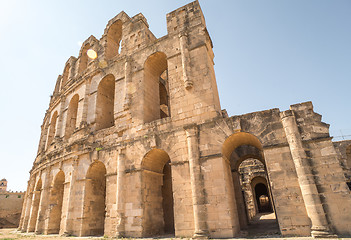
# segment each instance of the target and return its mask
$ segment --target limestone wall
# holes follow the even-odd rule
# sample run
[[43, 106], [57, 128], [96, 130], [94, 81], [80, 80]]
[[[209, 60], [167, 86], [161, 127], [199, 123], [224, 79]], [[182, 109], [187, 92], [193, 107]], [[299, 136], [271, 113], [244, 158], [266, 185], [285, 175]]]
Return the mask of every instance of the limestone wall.
[[7, 192], [0, 192], [0, 228], [11, 228], [18, 227], [20, 219], [25, 192], [9, 192], [5, 191]]
[[[248, 226], [248, 217], [240, 185], [239, 167], [242, 162], [249, 158], [258, 160], [264, 165], [274, 210], [282, 235], [326, 237], [334, 234], [345, 235], [350, 234], [350, 193], [346, 185], [345, 171], [340, 164], [341, 147], [336, 151], [329, 135], [328, 125], [321, 121], [321, 116], [314, 112], [311, 102], [293, 105], [289, 111], [274, 109], [229, 117], [221, 110], [213, 65], [212, 45], [198, 0], [167, 14], [167, 35], [156, 40], [142, 14], [131, 17], [122, 12], [108, 22], [102, 38], [98, 41], [93, 35], [84, 42], [78, 58], [72, 57], [68, 59], [62, 75], [58, 77], [54, 92], [44, 118], [38, 152], [31, 171], [19, 228], [27, 232], [81, 236], [102, 235], [113, 237], [153, 237], [170, 233], [178, 237], [198, 237], [229, 238], [237, 236]], [[97, 58], [87, 58], [87, 50], [94, 50]]]

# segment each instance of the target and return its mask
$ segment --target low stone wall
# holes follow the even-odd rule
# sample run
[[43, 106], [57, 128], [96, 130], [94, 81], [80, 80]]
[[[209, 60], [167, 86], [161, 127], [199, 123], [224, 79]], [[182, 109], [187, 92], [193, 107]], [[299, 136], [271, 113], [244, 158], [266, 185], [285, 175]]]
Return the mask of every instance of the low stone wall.
[[24, 196], [25, 192], [0, 192], [0, 228], [11, 228], [18, 227], [23, 203]]

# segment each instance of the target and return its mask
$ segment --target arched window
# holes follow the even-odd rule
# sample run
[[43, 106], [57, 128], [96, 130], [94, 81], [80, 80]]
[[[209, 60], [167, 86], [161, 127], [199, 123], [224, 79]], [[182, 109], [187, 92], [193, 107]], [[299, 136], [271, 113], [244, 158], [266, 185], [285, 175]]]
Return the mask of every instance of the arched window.
[[47, 143], [47, 147], [49, 147], [53, 140], [55, 136], [56, 130], [56, 124], [58, 115], [57, 111], [55, 111], [51, 118], [49, 130], [48, 140]]
[[114, 126], [114, 106], [115, 84], [115, 79], [113, 75], [109, 74], [102, 79], [98, 86], [97, 94], [96, 109], [96, 130], [107, 128]]
[[78, 109], [79, 95], [77, 94], [73, 96], [69, 104], [66, 121], [65, 134], [65, 138], [68, 139], [73, 133], [76, 127], [77, 113]]
[[88, 62], [89, 58], [88, 60], [87, 52], [90, 48], [91, 47], [90, 44], [87, 44], [83, 47], [82, 52], [82, 53], [80, 57], [80, 61], [78, 69], [78, 72], [79, 74], [83, 72], [87, 67]]
[[162, 118], [170, 116], [169, 105], [168, 84], [167, 68], [168, 68], [167, 62], [167, 58], [165, 54], [161, 52], [156, 52], [147, 58], [144, 65], [144, 121], [145, 123], [153, 121]]
[[161, 75], [159, 79], [159, 88], [160, 106], [160, 119], [165, 118], [170, 116], [169, 102], [168, 87], [168, 73], [166, 69]]
[[122, 36], [122, 21], [120, 20], [118, 20], [112, 24], [109, 28], [108, 32], [107, 33], [106, 47], [105, 51], [105, 55], [107, 59], [110, 59], [114, 57], [119, 54], [119, 52]]
[[71, 64], [67, 64], [64, 69], [63, 75], [62, 76], [61, 89], [64, 87], [67, 82], [69, 75], [69, 71], [71, 66], [69, 65]]

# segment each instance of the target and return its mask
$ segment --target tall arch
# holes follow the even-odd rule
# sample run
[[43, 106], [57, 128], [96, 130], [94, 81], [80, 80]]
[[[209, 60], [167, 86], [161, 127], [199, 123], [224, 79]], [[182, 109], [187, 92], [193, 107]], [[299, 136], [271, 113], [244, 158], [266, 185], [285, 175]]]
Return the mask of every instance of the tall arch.
[[156, 52], [147, 58], [144, 64], [144, 105], [143, 109], [144, 113], [144, 121], [145, 123], [153, 121], [161, 118], [170, 116], [169, 106], [169, 102], [167, 86], [168, 82], [168, 71], [167, 56], [162, 52]]
[[39, 208], [41, 195], [42, 187], [42, 182], [41, 177], [37, 182], [36, 186], [35, 187], [31, 210], [28, 228], [27, 231], [28, 232], [33, 232], [35, 231], [38, 215]]
[[66, 64], [66, 67], [65, 65], [64, 71], [62, 76], [61, 89], [63, 89], [63, 88], [66, 84], [68, 80], [69, 75], [69, 71], [71, 67], [71, 65], [70, 64]]
[[174, 234], [174, 221], [173, 198], [172, 179], [170, 161], [169, 155], [164, 151], [160, 149], [153, 149], [144, 156], [142, 163], [142, 170], [143, 168], [142, 177], [144, 186], [143, 188], [144, 216], [142, 225], [143, 227], [143, 236], [154, 236], [167, 233], [168, 234]]
[[72, 98], [69, 104], [67, 113], [65, 131], [65, 138], [68, 139], [73, 133], [76, 127], [77, 117], [78, 106], [79, 100], [79, 95], [77, 94], [75, 94]]
[[104, 233], [105, 213], [105, 209], [106, 205], [105, 203], [106, 195], [106, 170], [105, 166], [102, 162], [98, 161], [91, 164], [88, 170], [86, 175], [85, 190], [84, 200], [83, 217], [81, 236], [102, 236]]
[[82, 53], [80, 57], [80, 61], [78, 69], [78, 73], [80, 74], [87, 68], [88, 62], [89, 58], [88, 60], [87, 52], [91, 47], [89, 43], [85, 44], [82, 50]]
[[49, 129], [49, 131], [47, 143], [47, 147], [49, 147], [53, 140], [55, 136], [56, 132], [56, 125], [58, 116], [58, 112], [56, 111], [55, 111], [51, 118]]
[[113, 75], [109, 74], [102, 79], [98, 86], [97, 94], [96, 109], [96, 130], [107, 128], [114, 126], [114, 110], [115, 88], [115, 79]]
[[49, 201], [50, 212], [49, 213], [48, 234], [58, 234], [60, 230], [61, 219], [62, 211], [62, 205], [63, 201], [64, 189], [65, 175], [63, 171], [61, 170], [56, 174], [52, 188], [50, 192]]
[[110, 59], [118, 55], [121, 43], [122, 35], [122, 21], [120, 20], [116, 20], [109, 28], [107, 34], [106, 46], [105, 51], [105, 55], [107, 59]]
[[[247, 229], [248, 227], [249, 217], [247, 213], [247, 209], [245, 196], [243, 193], [242, 179], [238, 170], [240, 166], [245, 160], [250, 159], [254, 159], [258, 160], [263, 163], [265, 175], [266, 175], [266, 170], [262, 144], [257, 137], [249, 133], [243, 132], [239, 132], [233, 134], [227, 138], [223, 144], [222, 149], [222, 153], [223, 157], [229, 161], [232, 174], [234, 190], [234, 197], [236, 203], [236, 207], [235, 207], [238, 213], [240, 228], [243, 229]], [[278, 224], [275, 221], [274, 226]]]

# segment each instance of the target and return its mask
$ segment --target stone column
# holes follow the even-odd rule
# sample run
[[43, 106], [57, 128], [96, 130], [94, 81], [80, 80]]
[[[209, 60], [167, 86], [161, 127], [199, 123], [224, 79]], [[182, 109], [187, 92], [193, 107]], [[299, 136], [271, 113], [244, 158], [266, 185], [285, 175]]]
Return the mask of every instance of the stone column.
[[125, 97], [124, 104], [123, 106], [124, 110], [128, 110], [130, 107], [132, 95], [132, 87], [131, 85], [132, 79], [131, 75], [132, 71], [132, 60], [130, 57], [126, 57], [125, 68]]
[[[62, 216], [59, 235], [60, 234], [61, 235], [68, 236], [72, 234], [72, 230], [74, 227], [72, 226], [73, 222], [72, 215], [73, 215], [73, 211], [72, 210], [75, 198], [74, 193], [74, 189], [78, 166], [79, 161], [78, 160], [79, 156], [75, 156], [72, 162], [72, 173], [70, 177], [70, 182], [64, 183], [64, 193], [63, 200], [67, 199], [67, 203], [63, 202], [62, 209]], [[69, 184], [67, 188], [65, 187]], [[68, 191], [65, 190], [68, 189]]]
[[327, 237], [331, 236], [331, 234], [326, 217], [326, 215], [322, 205], [311, 168], [310, 163], [304, 150], [301, 138], [296, 122], [294, 114], [292, 110], [288, 110], [280, 113], [281, 119], [289, 146], [296, 171], [302, 195], [305, 205], [308, 217], [309, 217], [312, 223], [311, 232], [312, 237]]
[[[30, 190], [25, 194], [27, 195], [25, 205], [23, 205], [24, 211], [23, 221], [20, 229], [22, 232], [26, 232], [28, 227], [29, 218], [31, 206], [33, 195], [33, 190], [31, 186]], [[34, 186], [33, 187], [34, 189]]]
[[87, 124], [88, 106], [88, 100], [89, 92], [90, 88], [91, 78], [90, 78], [86, 80], [86, 84], [85, 89], [83, 103], [82, 116], [80, 124], [80, 128], [83, 128], [88, 125]]
[[201, 168], [199, 160], [199, 155], [200, 155], [199, 151], [198, 140], [197, 135], [198, 137], [198, 130], [196, 125], [194, 125], [185, 129], [186, 133], [188, 150], [188, 154], [190, 174], [192, 197], [193, 208], [194, 216], [194, 223], [195, 229], [193, 238], [206, 238], [209, 236], [207, 224], [207, 210], [205, 204], [205, 199], [203, 189], [203, 183], [202, 179]]
[[125, 148], [121, 148], [118, 153], [117, 166], [117, 194], [116, 198], [117, 214], [117, 222], [116, 237], [123, 237], [125, 232], [125, 228], [124, 203], [124, 197], [125, 191], [124, 193], [125, 166]]
[[56, 129], [54, 138], [58, 138], [64, 134], [63, 131], [64, 128], [63, 123], [63, 118], [65, 107], [66, 96], [61, 96], [61, 104], [60, 109], [58, 114], [59, 114], [56, 124]]
[[[35, 233], [43, 233], [43, 231], [48, 229], [48, 221], [44, 221], [48, 218], [48, 202], [50, 195], [52, 178], [51, 180], [51, 167], [46, 168], [46, 172], [40, 198], [40, 203], [38, 211], [38, 215], [35, 229]], [[43, 173], [42, 176], [44, 175]]]
[[[34, 190], [32, 196], [30, 211], [28, 223], [27, 232], [34, 232], [35, 230], [36, 225], [37, 221], [38, 211], [39, 206], [36, 206], [36, 202], [39, 201], [40, 201], [41, 191], [42, 190]], [[40, 205], [40, 202], [39, 203]]]
[[23, 224], [25, 216], [27, 205], [28, 200], [29, 196], [30, 188], [30, 181], [28, 181], [27, 184], [27, 189], [24, 195], [24, 199], [22, 207], [21, 215], [19, 225], [17, 230], [20, 231], [22, 230], [23, 226]]
[[179, 34], [180, 44], [180, 48], [182, 64], [183, 78], [184, 84], [186, 89], [188, 90], [192, 88], [193, 86], [193, 81], [189, 79], [189, 70], [188, 70], [190, 62], [190, 57], [188, 47], [187, 41], [188, 43], [188, 37], [186, 32], [184, 31], [183, 31]]

